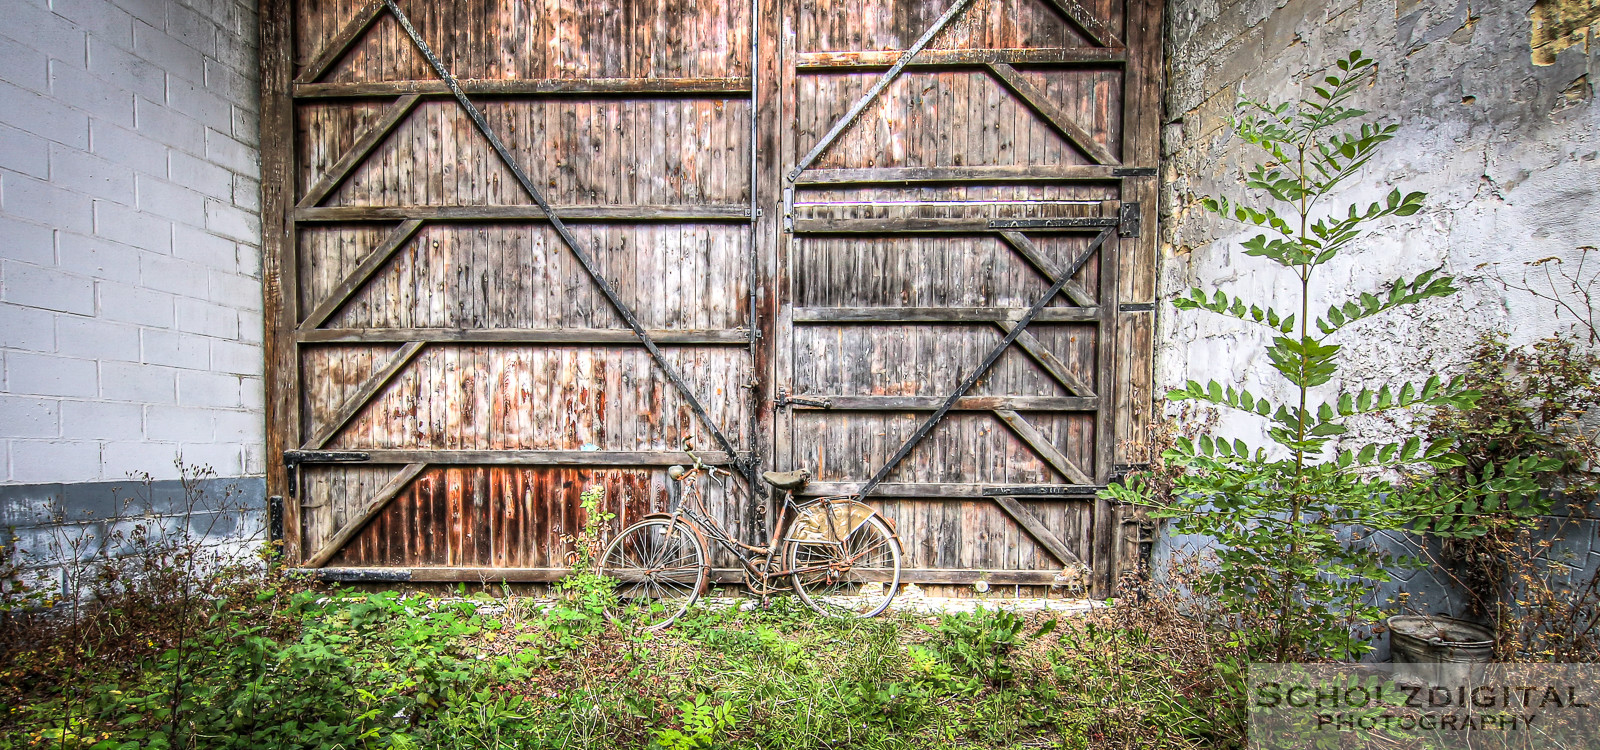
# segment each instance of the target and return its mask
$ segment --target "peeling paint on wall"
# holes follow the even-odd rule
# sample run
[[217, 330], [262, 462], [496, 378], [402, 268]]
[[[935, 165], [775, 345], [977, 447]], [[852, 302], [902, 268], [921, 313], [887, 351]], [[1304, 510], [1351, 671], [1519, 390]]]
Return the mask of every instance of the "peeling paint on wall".
[[1531, 44], [1532, 60], [1535, 65], [1546, 66], [1554, 64], [1558, 52], [1579, 45], [1586, 52], [1591, 50], [1596, 35], [1600, 30], [1600, 0], [1537, 0], [1529, 14], [1532, 23]]

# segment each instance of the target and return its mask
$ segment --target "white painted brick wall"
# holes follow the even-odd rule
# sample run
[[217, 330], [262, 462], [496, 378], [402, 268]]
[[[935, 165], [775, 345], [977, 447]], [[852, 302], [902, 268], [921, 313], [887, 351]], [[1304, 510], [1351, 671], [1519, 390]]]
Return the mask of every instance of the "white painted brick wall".
[[9, 0], [0, 34], [0, 413], [0, 484], [116, 480], [143, 471], [158, 479], [175, 478], [174, 457], [211, 465], [222, 476], [261, 473], [263, 451], [259, 184], [255, 7], [246, 0]]

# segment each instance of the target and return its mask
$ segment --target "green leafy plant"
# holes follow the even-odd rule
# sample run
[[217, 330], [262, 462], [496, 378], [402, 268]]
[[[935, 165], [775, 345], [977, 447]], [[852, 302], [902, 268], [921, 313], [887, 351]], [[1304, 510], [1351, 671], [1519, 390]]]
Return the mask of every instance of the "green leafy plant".
[[664, 750], [697, 750], [714, 747], [718, 734], [736, 726], [737, 720], [734, 703], [726, 701], [715, 703], [708, 702], [706, 696], [702, 694], [693, 699], [679, 704], [677, 722], [679, 726], [661, 729], [655, 736], [655, 743]]
[[[1195, 289], [1173, 301], [1179, 310], [1206, 310], [1263, 328], [1272, 339], [1267, 351], [1270, 367], [1286, 385], [1287, 399], [1277, 400], [1217, 382], [1191, 382], [1167, 394], [1169, 399], [1200, 401], [1267, 419], [1272, 449], [1206, 434], [1177, 440], [1163, 458], [1184, 470], [1175, 481], [1173, 501], [1156, 514], [1178, 519], [1178, 532], [1210, 536], [1220, 544], [1215, 572], [1199, 580], [1203, 591], [1237, 612], [1268, 612], [1250, 639], [1252, 657], [1285, 660], [1355, 657], [1371, 647], [1351, 628], [1376, 619], [1380, 612], [1369, 596], [1371, 582], [1388, 580], [1390, 566], [1405, 562], [1362, 540], [1367, 533], [1408, 528], [1430, 513], [1423, 506], [1406, 504], [1380, 472], [1406, 465], [1456, 463], [1447, 443], [1429, 443], [1416, 436], [1393, 443], [1331, 444], [1346, 433], [1350, 418], [1402, 409], [1470, 404], [1474, 396], [1462, 378], [1349, 390], [1336, 390], [1342, 334], [1355, 323], [1456, 291], [1451, 278], [1434, 271], [1392, 281], [1385, 290], [1358, 292], [1313, 314], [1312, 288], [1319, 270], [1354, 246], [1372, 221], [1414, 215], [1423, 205], [1423, 193], [1391, 191], [1384, 200], [1364, 205], [1328, 206], [1329, 199], [1393, 137], [1398, 126], [1360, 121], [1368, 113], [1350, 106], [1350, 99], [1376, 75], [1377, 65], [1358, 51], [1341, 60], [1303, 99], [1274, 106], [1243, 98], [1231, 123], [1239, 137], [1265, 155], [1241, 180], [1265, 205], [1255, 207], [1226, 198], [1205, 198], [1205, 209], [1261, 232], [1241, 242], [1244, 254], [1269, 260], [1297, 279], [1297, 309], [1286, 312], [1216, 290]], [[1150, 503], [1137, 480], [1108, 492], [1115, 498]]]
[[602, 530], [617, 516], [602, 509], [606, 495], [604, 486], [596, 484], [586, 489], [580, 494], [580, 506], [584, 512], [584, 523], [575, 534], [562, 536], [563, 541], [574, 548], [567, 556], [571, 572], [556, 583], [555, 588], [571, 606], [557, 609], [556, 616], [581, 626], [596, 625], [603, 622], [605, 610], [615, 596], [615, 582], [595, 572], [595, 561], [600, 551]]

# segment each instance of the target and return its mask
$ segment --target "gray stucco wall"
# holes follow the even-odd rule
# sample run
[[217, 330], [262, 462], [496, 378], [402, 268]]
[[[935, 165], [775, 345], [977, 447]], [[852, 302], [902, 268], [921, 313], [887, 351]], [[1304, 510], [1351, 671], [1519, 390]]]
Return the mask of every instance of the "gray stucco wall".
[[250, 0], [9, 0], [0, 29], [0, 398], [0, 525], [34, 529], [44, 498], [73, 520], [107, 509], [114, 487], [130, 498], [140, 486], [129, 475], [150, 475], [159, 494], [177, 488], [178, 456], [244, 488], [260, 507], [263, 442], [262, 344], [256, 11]]
[[[1256, 156], [1231, 136], [1226, 121], [1240, 93], [1275, 103], [1297, 97], [1312, 75], [1352, 49], [1362, 49], [1382, 66], [1376, 84], [1360, 96], [1360, 105], [1400, 126], [1399, 134], [1344, 191], [1339, 202], [1376, 200], [1393, 187], [1428, 192], [1427, 209], [1415, 216], [1389, 222], [1322, 274], [1321, 293], [1377, 289], [1387, 280], [1437, 267], [1462, 278], [1463, 293], [1416, 308], [1416, 313], [1375, 318], [1342, 332], [1345, 387], [1372, 387], [1459, 368], [1480, 332], [1504, 330], [1517, 345], [1568, 329], [1549, 306], [1493, 283], [1494, 267], [1519, 280], [1523, 262], [1553, 256], [1576, 260], [1578, 247], [1600, 245], [1600, 111], [1592, 102], [1599, 45], [1536, 39], [1533, 17], [1572, 3], [1516, 1], [1481, 3], [1452, 0], [1169, 0], [1168, 30], [1169, 81], [1164, 138], [1161, 292], [1168, 298], [1196, 284], [1258, 299], [1293, 300], [1292, 278], [1263, 260], [1245, 257], [1236, 244], [1248, 234], [1201, 211], [1197, 199], [1206, 194], [1243, 195], [1235, 178]], [[1241, 384], [1258, 394], [1285, 395], [1266, 363], [1267, 338], [1208, 312], [1180, 313], [1168, 304], [1161, 307], [1157, 376], [1158, 394], [1189, 379]], [[1424, 611], [1459, 611], [1459, 602], [1441, 576], [1424, 572], [1390, 587], [1383, 596], [1406, 590]], [[1560, 557], [1591, 571], [1600, 561], [1593, 520], [1563, 525]], [[1261, 420], [1223, 412], [1218, 426], [1223, 435], [1267, 445]], [[1360, 437], [1382, 437], [1400, 426], [1375, 420], [1358, 425]], [[1168, 535], [1157, 555], [1198, 544]]]

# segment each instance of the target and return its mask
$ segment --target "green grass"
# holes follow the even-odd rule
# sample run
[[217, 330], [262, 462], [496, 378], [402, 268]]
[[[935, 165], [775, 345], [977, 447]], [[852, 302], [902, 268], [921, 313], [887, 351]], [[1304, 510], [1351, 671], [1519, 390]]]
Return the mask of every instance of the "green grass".
[[1226, 746], [1237, 738], [1217, 637], [1146, 607], [1116, 607], [1087, 618], [1021, 617], [989, 611], [938, 618], [907, 615], [843, 622], [817, 618], [790, 597], [765, 610], [699, 607], [666, 633], [649, 633], [607, 621], [581, 594], [552, 609], [525, 600], [443, 599], [414, 594], [295, 591], [261, 584], [207, 605], [179, 640], [167, 634], [131, 649], [92, 639], [14, 653], [0, 667], [0, 747], [143, 748], [947, 748], [951, 747], [1178, 748]]

